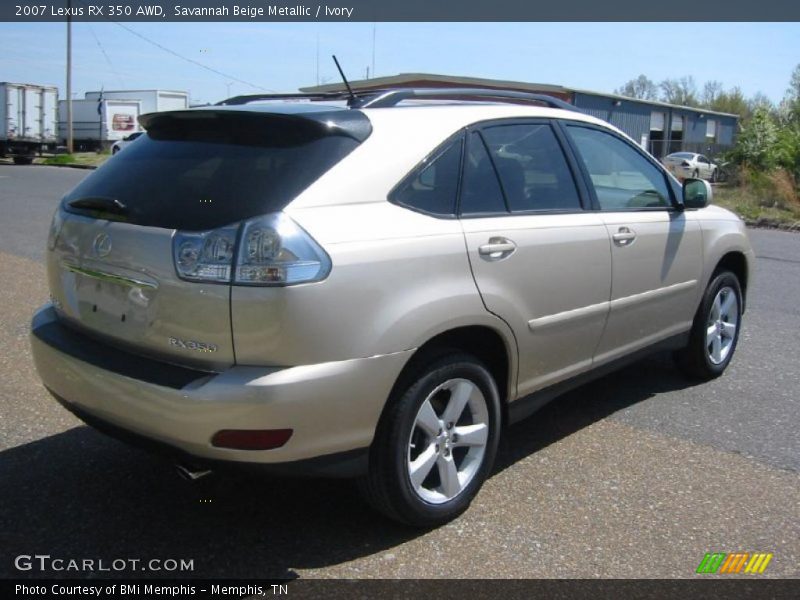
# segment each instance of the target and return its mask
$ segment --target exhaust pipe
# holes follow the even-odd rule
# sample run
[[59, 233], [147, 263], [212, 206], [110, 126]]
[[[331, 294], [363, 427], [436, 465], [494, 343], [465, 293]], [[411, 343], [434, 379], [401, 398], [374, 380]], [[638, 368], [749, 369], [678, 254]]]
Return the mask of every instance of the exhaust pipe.
[[188, 481], [196, 481], [212, 473], [212, 470], [201, 470], [186, 464], [176, 462], [175, 467], [179, 475], [184, 479]]

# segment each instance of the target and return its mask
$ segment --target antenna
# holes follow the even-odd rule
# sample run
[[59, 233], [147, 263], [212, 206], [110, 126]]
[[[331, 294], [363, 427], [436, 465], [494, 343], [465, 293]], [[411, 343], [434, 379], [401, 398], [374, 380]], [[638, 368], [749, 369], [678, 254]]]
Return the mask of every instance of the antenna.
[[346, 78], [344, 73], [335, 55], [332, 55], [332, 57], [338, 70], [345, 85], [347, 89], [351, 102], [355, 102], [356, 98], [348, 81]]

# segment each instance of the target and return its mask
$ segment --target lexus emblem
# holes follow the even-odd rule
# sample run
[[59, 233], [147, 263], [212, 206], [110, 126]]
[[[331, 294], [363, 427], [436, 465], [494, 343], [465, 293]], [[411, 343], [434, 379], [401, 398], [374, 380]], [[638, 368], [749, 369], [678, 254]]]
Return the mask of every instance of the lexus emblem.
[[95, 237], [92, 248], [95, 255], [100, 258], [107, 256], [111, 252], [112, 246], [110, 237], [105, 233], [100, 233]]

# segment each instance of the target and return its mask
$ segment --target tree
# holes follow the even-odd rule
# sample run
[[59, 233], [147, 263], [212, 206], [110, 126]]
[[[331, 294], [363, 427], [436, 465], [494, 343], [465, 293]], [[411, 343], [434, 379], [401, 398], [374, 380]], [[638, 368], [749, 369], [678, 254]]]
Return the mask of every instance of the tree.
[[660, 86], [662, 93], [662, 100], [668, 103], [687, 106], [699, 106], [700, 104], [697, 95], [697, 89], [693, 76], [689, 76], [678, 79], [666, 79], [661, 82]]
[[703, 105], [704, 107], [714, 111], [737, 114], [744, 120], [748, 118], [752, 112], [752, 108], [749, 101], [746, 98], [738, 86], [728, 91], [721, 91], [711, 103]]
[[786, 92], [786, 98], [791, 101], [797, 102], [800, 101], [800, 63], [794, 69], [791, 76], [789, 87]]
[[779, 131], [769, 111], [763, 107], [758, 107], [749, 122], [744, 125], [737, 139], [736, 146], [733, 151], [733, 158], [737, 163], [761, 170], [768, 170], [774, 168], [777, 162], [776, 149]]
[[789, 123], [800, 124], [800, 64], [798, 64], [793, 71], [791, 76], [790, 83], [780, 107], [781, 116], [783, 120]]
[[711, 108], [717, 100], [724, 92], [723, 83], [713, 80], [705, 83], [702, 96], [702, 104], [706, 107]]
[[658, 96], [658, 89], [655, 83], [643, 74], [629, 81], [619, 88], [614, 91], [615, 94], [637, 99], [648, 100], [657, 100]]

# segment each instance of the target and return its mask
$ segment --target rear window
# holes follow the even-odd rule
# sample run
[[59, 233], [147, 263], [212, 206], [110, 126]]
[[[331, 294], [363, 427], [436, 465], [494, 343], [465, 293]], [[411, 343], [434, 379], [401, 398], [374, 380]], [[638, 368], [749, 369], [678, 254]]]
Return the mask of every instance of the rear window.
[[[146, 135], [90, 175], [64, 198], [63, 203], [66, 211], [148, 226], [189, 230], [211, 229], [269, 212], [281, 210], [301, 192], [359, 145], [358, 141], [337, 130], [317, 121], [285, 115], [201, 113], [195, 115], [161, 119], [153, 124]], [[69, 207], [70, 202], [88, 198], [116, 199], [124, 205], [124, 210], [107, 213], [92, 209]]]

